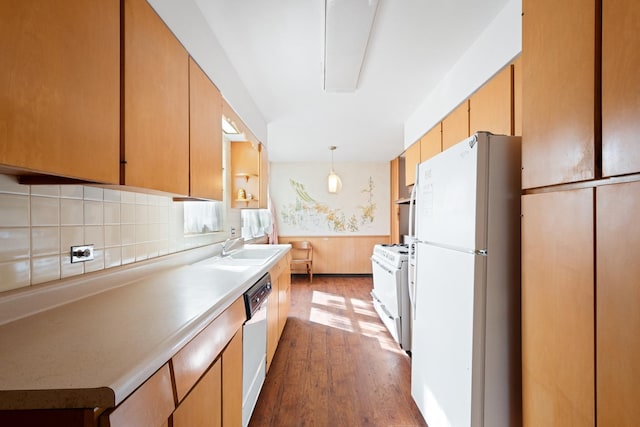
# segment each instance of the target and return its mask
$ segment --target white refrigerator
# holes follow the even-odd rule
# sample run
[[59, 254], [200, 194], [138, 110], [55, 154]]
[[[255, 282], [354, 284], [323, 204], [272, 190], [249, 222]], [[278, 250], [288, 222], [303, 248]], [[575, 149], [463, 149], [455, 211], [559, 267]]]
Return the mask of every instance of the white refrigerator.
[[520, 298], [520, 207], [521, 137], [497, 136], [482, 131], [419, 165], [414, 194], [416, 199], [415, 270], [411, 292], [413, 313], [411, 390], [413, 398], [430, 427], [503, 426], [521, 425]]

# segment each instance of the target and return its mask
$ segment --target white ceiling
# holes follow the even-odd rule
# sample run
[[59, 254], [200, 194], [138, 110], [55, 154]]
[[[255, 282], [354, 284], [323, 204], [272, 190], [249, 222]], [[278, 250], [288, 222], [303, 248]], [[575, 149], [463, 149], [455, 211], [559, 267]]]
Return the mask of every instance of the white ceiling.
[[324, 0], [195, 0], [229, 60], [267, 123], [269, 159], [277, 162], [330, 161], [330, 145], [337, 145], [335, 161], [388, 161], [403, 152], [403, 124], [504, 6], [507, 0], [380, 0], [356, 91], [349, 93], [327, 93], [323, 91]]

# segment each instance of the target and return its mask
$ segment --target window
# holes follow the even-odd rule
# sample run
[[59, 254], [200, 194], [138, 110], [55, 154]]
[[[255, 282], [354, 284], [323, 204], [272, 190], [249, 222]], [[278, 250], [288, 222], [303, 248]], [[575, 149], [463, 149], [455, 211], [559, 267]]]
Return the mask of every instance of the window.
[[206, 201], [184, 201], [184, 235], [195, 234], [200, 234], [216, 232], [223, 230], [223, 203], [218, 201], [204, 202]]

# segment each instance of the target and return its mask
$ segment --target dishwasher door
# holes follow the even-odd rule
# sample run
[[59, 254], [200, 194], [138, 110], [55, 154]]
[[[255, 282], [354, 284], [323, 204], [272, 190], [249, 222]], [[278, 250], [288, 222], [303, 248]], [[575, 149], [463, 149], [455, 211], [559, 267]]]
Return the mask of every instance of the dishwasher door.
[[250, 319], [245, 322], [243, 326], [243, 385], [242, 422], [244, 427], [248, 425], [266, 375], [267, 322], [267, 308], [268, 298], [265, 298], [257, 311], [254, 312]]

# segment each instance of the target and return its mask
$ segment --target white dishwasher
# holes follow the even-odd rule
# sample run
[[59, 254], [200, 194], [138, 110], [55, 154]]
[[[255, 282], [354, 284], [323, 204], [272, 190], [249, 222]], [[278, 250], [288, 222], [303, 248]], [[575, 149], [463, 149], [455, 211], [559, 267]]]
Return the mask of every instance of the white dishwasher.
[[267, 327], [267, 305], [268, 297], [272, 290], [272, 286], [269, 273], [267, 273], [244, 294], [244, 299], [247, 317], [243, 327], [243, 376], [242, 409], [242, 422], [244, 427], [248, 425], [266, 375]]

